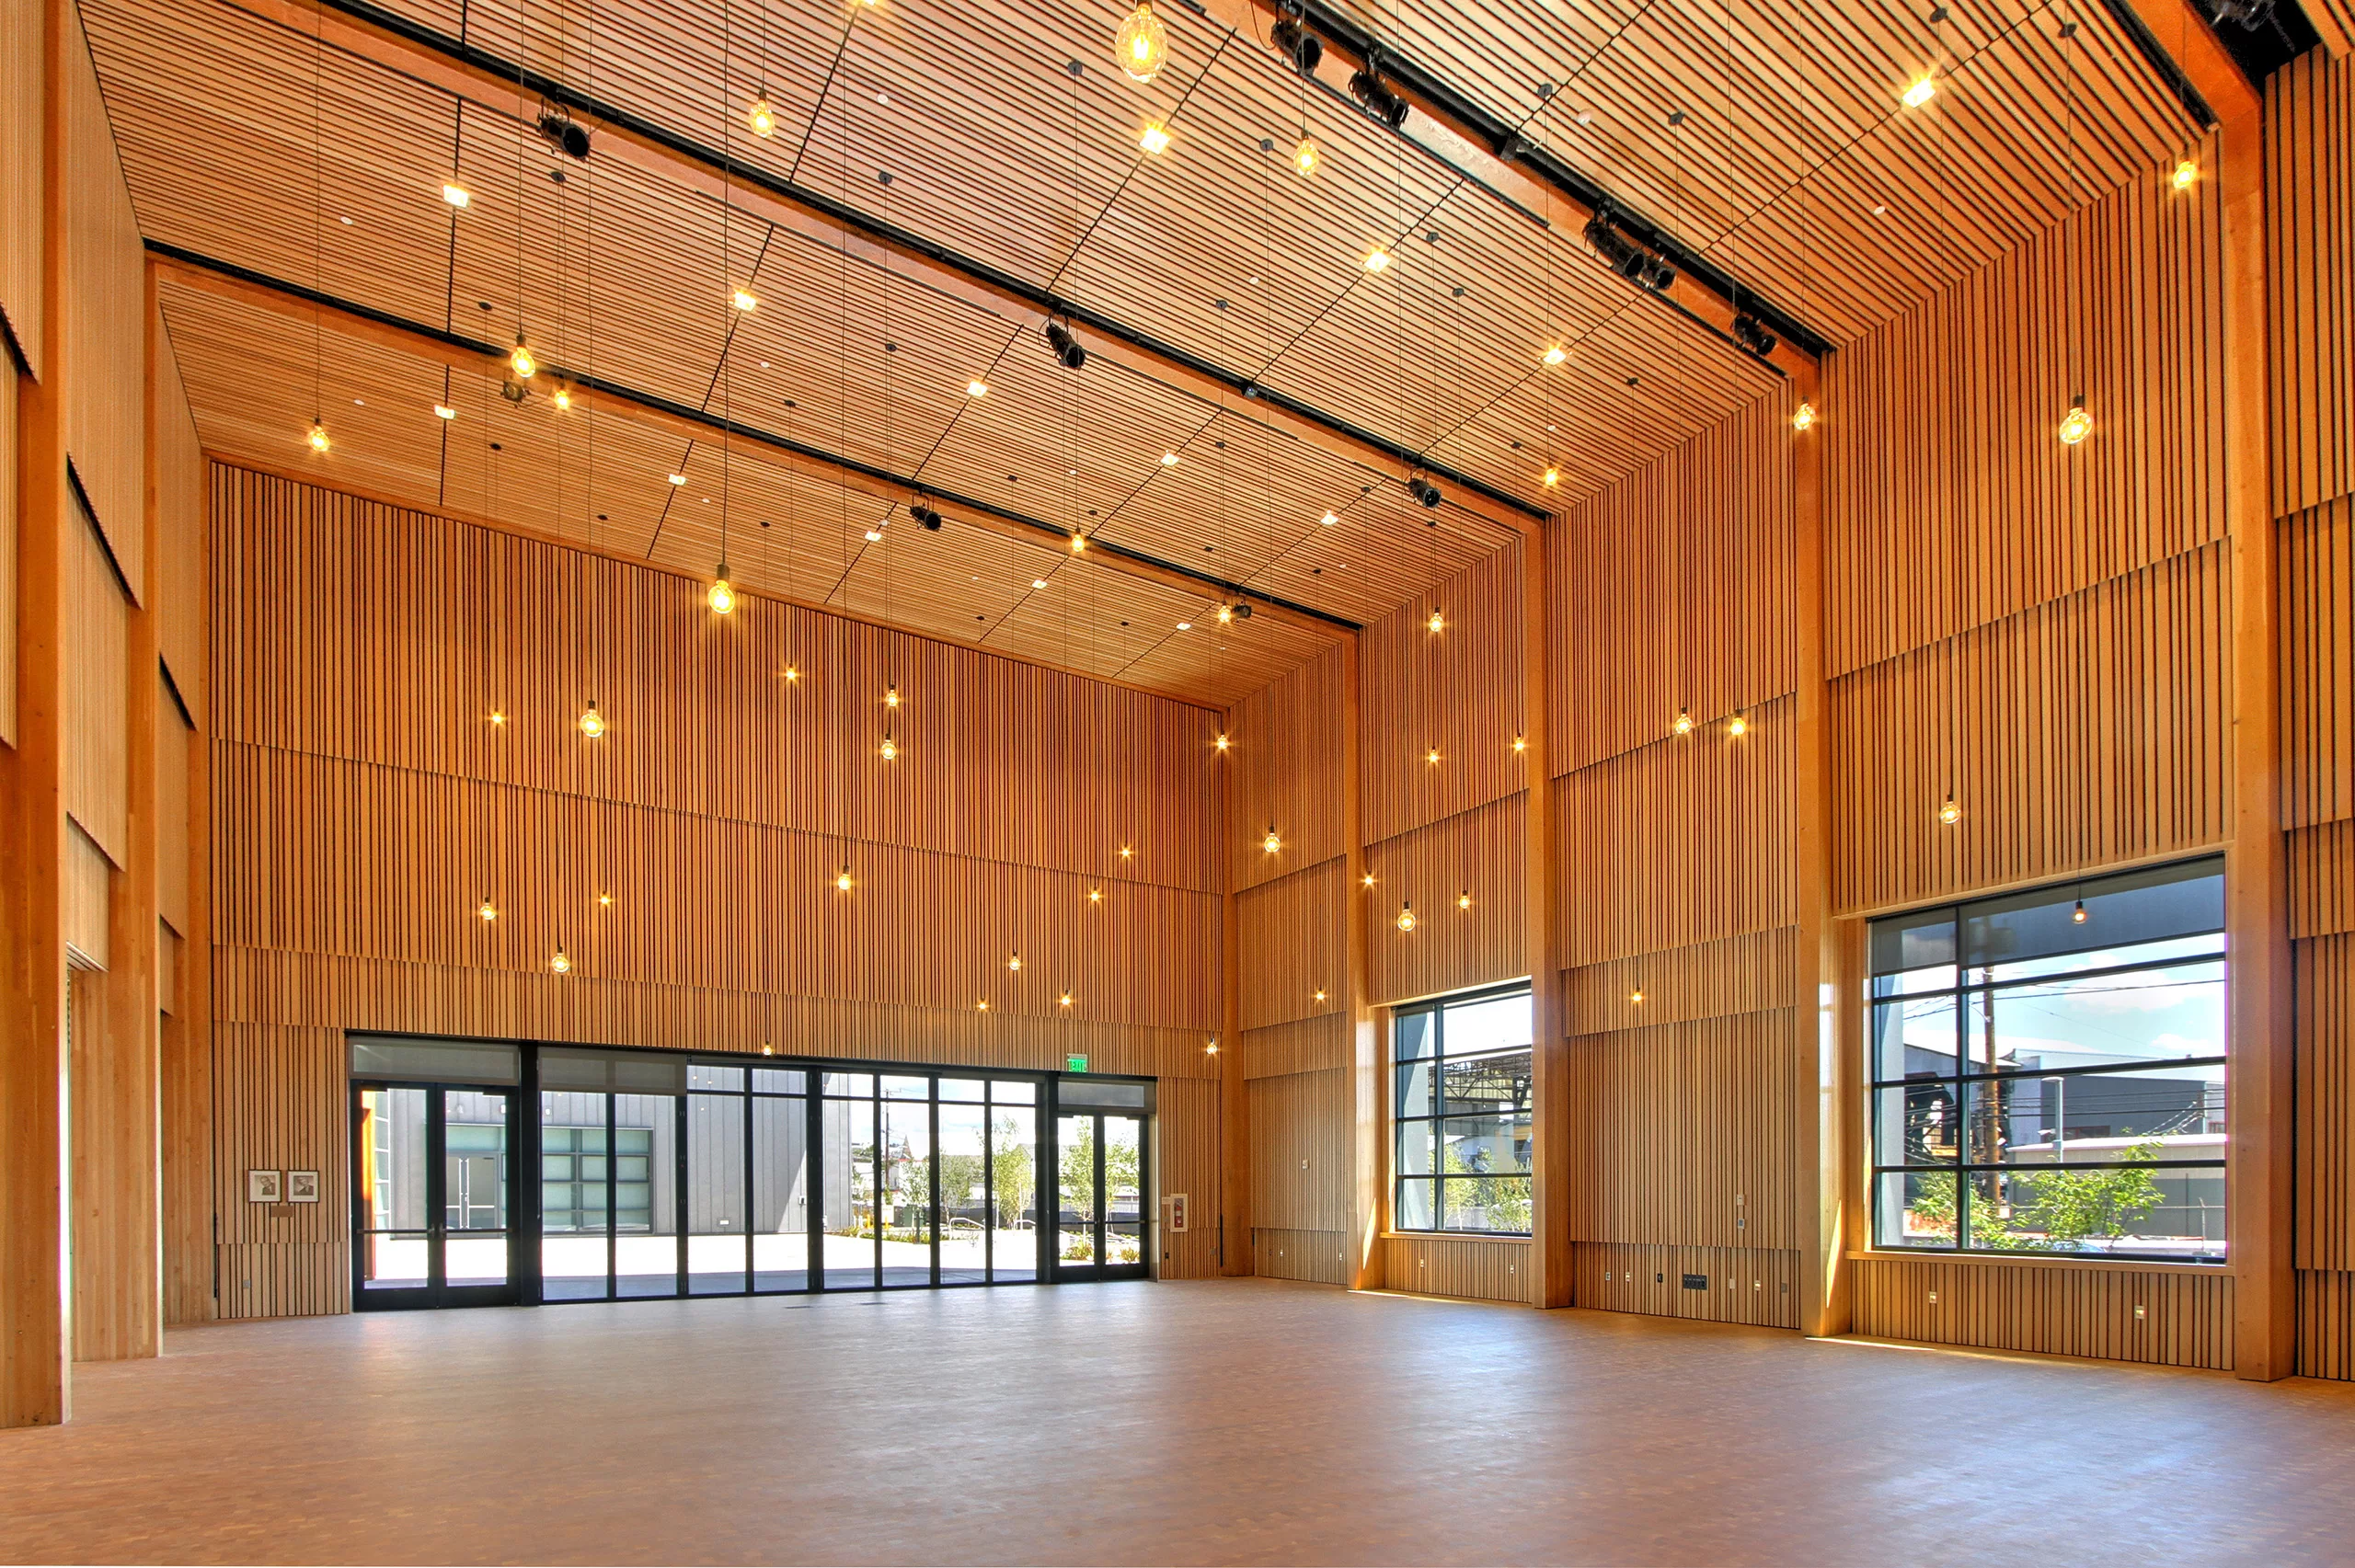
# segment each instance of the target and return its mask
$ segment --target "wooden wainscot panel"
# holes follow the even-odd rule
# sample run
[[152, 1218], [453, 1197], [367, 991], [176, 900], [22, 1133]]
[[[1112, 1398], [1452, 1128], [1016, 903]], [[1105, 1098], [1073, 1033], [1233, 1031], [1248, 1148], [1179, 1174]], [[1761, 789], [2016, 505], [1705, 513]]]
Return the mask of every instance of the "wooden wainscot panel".
[[1575, 1302], [1580, 1307], [1715, 1322], [1794, 1329], [1798, 1326], [1798, 1284], [1800, 1254], [1794, 1249], [1580, 1242], [1574, 1245]]
[[1530, 1299], [1533, 1249], [1528, 1240], [1394, 1234], [1384, 1237], [1384, 1276], [1388, 1288], [1425, 1295], [1523, 1304]]
[[1345, 1255], [1346, 1237], [1342, 1231], [1289, 1230], [1260, 1227], [1253, 1230], [1254, 1273], [1261, 1276], [1332, 1285], [1348, 1285], [1349, 1276]]
[[2234, 1366], [2233, 1279], [2221, 1272], [2139, 1270], [1981, 1260], [1933, 1260], [1879, 1256], [1855, 1260], [1856, 1334], [1969, 1346], [2228, 1370]]

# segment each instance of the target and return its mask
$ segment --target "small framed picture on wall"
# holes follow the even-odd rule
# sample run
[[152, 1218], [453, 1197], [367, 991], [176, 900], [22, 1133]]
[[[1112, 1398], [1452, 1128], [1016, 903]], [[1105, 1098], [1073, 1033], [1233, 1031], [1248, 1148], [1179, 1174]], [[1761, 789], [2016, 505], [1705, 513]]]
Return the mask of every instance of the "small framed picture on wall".
[[276, 1170], [248, 1170], [247, 1174], [248, 1202], [259, 1204], [275, 1204], [282, 1201], [281, 1173]]
[[290, 1203], [316, 1203], [320, 1200], [319, 1183], [319, 1173], [316, 1171], [289, 1171], [286, 1174], [287, 1179], [285, 1200]]

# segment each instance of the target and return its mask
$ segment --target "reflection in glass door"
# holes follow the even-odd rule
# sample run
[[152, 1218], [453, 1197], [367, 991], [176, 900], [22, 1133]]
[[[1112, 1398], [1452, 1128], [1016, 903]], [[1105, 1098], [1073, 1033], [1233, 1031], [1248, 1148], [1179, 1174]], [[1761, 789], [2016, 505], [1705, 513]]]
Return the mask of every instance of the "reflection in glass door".
[[510, 1206], [514, 1098], [503, 1090], [353, 1084], [354, 1306], [361, 1309], [505, 1304], [517, 1300]]
[[1064, 1112], [1057, 1119], [1058, 1230], [1054, 1277], [1060, 1282], [1145, 1277], [1146, 1272], [1143, 1207], [1146, 1186], [1142, 1116], [1106, 1110]]

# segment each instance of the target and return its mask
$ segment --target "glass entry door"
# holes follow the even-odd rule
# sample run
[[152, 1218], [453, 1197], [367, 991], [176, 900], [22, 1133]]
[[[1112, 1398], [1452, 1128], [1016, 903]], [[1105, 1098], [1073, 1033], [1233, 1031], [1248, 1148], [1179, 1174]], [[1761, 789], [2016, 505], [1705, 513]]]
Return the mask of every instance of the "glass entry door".
[[354, 1307], [361, 1310], [512, 1304], [518, 1299], [511, 1200], [515, 1120], [514, 1095], [508, 1090], [359, 1083], [353, 1084]]
[[1065, 1111], [1057, 1117], [1058, 1227], [1054, 1276], [1058, 1283], [1144, 1277], [1147, 1273], [1143, 1216], [1147, 1187], [1143, 1116], [1116, 1111]]

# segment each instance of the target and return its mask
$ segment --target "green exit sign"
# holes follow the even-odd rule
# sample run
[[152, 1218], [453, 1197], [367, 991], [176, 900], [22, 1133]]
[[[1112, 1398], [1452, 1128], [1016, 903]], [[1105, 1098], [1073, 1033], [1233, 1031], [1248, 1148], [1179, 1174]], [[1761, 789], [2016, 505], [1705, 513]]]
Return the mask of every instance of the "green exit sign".
[[1072, 1055], [1067, 1057], [1067, 1070], [1074, 1072], [1085, 1072], [1088, 1070], [1088, 1059], [1084, 1055]]

